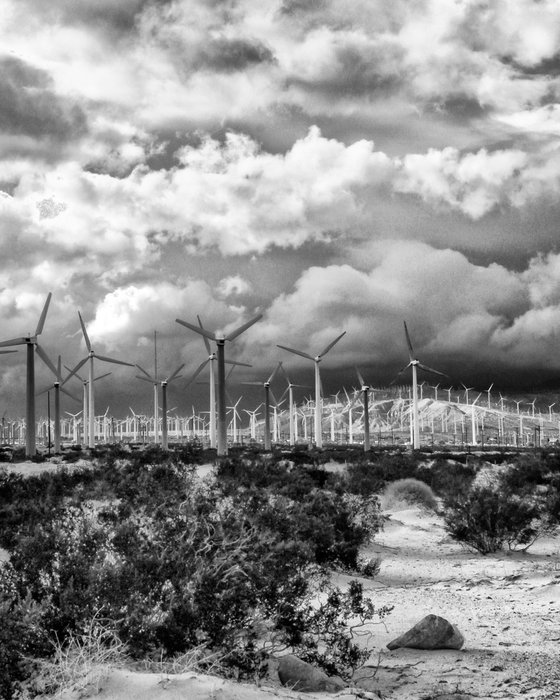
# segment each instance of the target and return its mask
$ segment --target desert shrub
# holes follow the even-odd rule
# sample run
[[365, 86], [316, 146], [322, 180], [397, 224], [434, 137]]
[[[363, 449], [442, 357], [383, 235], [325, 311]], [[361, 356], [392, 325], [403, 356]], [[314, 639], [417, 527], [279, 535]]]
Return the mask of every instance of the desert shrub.
[[465, 494], [446, 502], [444, 514], [445, 528], [453, 538], [473, 548], [482, 554], [486, 554], [498, 551], [506, 545], [511, 549], [530, 546], [543, 530], [542, 510], [535, 500], [505, 491], [499, 485], [475, 486]]
[[32, 659], [45, 656], [49, 649], [48, 640], [43, 621], [44, 609], [29, 596], [23, 598], [19, 595], [10, 575], [9, 566], [5, 565], [0, 570], [0, 697], [6, 700], [18, 697], [24, 681], [30, 677], [34, 670], [34, 663]]
[[477, 465], [472, 463], [463, 463], [455, 460], [445, 459], [438, 456], [432, 463], [419, 465], [416, 474], [416, 478], [428, 484], [437, 495], [448, 498], [464, 493], [469, 489], [475, 478], [477, 471]]
[[345, 480], [345, 488], [352, 493], [366, 496], [380, 492], [384, 487], [386, 483], [400, 479], [416, 477], [417, 461], [413, 456], [400, 452], [383, 452], [370, 459], [366, 456], [348, 465]]
[[383, 494], [383, 501], [386, 508], [394, 508], [402, 504], [420, 506], [428, 510], [436, 511], [438, 507], [438, 502], [432, 490], [425, 482], [412, 478], [402, 479], [389, 483], [386, 487]]

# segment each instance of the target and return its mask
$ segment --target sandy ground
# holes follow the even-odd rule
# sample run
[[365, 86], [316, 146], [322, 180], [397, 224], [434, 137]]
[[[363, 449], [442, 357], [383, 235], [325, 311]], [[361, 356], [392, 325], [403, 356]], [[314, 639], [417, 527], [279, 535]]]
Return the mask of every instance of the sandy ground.
[[[383, 624], [372, 625], [373, 647], [369, 662], [355, 679], [358, 686], [368, 691], [375, 691], [388, 700], [429, 700], [440, 697], [557, 700], [560, 696], [560, 536], [538, 540], [527, 553], [502, 553], [484, 556], [470, 552], [448, 538], [439, 517], [417, 508], [388, 511], [385, 527], [364, 552], [364, 556], [380, 556], [382, 569], [375, 580], [361, 579], [365, 589], [378, 605], [395, 605]], [[134, 672], [126, 669], [109, 669], [97, 687], [64, 695], [65, 700], [94, 697], [115, 700], [262, 700], [266, 698], [328, 698], [334, 695], [290, 692], [272, 679], [259, 688], [192, 673], [173, 675]], [[441, 615], [457, 626], [466, 639], [461, 651], [444, 650], [430, 651], [406, 649], [388, 650], [385, 645], [429, 613]], [[350, 577], [338, 574], [334, 580], [342, 587], [348, 584]], [[346, 699], [360, 694], [357, 688], [354, 694], [344, 691], [333, 696]], [[211, 466], [206, 465], [200, 470], [201, 476], [211, 473]]]

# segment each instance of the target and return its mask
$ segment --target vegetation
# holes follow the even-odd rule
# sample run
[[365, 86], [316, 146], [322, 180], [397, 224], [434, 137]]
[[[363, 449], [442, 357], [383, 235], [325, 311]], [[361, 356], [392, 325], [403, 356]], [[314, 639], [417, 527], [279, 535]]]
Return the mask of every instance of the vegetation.
[[393, 508], [404, 505], [413, 505], [420, 506], [428, 510], [436, 511], [438, 507], [438, 501], [431, 488], [425, 482], [412, 478], [400, 479], [389, 483], [383, 493], [383, 499], [385, 508]]
[[25, 658], [43, 659], [43, 669], [56, 649], [72, 649], [91, 632], [93, 620], [102, 621], [112, 634], [96, 638], [98, 644], [110, 638], [110, 648], [121, 647], [134, 659], [171, 659], [190, 650], [204, 649], [208, 657], [219, 658], [222, 672], [235, 677], [257, 677], [268, 653], [285, 647], [332, 672], [348, 676], [370, 653], [355, 641], [362, 622], [386, 615], [389, 609], [376, 609], [357, 582], [344, 594], [329, 583], [328, 567], [375, 570], [374, 564], [359, 561], [359, 548], [381, 525], [376, 497], [360, 497], [343, 492], [340, 481], [314, 465], [295, 467], [289, 460], [273, 459], [265, 464], [252, 459], [227, 459], [218, 467], [216, 480], [199, 481], [189, 454], [151, 450], [149, 454], [117, 451], [98, 456], [94, 467], [25, 478], [0, 472], [0, 518], [3, 546], [9, 551], [10, 561], [1, 568], [0, 591], [3, 615], [11, 621], [3, 628], [14, 632], [2, 638], [0, 652], [10, 663], [2, 663], [3, 698], [16, 697], [18, 686], [32, 671]]

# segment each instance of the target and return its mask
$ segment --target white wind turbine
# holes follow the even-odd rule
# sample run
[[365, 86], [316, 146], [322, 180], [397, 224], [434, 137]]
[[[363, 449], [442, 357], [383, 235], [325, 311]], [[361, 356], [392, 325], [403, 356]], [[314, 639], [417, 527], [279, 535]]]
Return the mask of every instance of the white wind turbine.
[[[84, 446], [89, 445], [89, 406], [89, 380], [79, 374], [76, 369], [72, 370], [67, 366], [64, 367], [70, 372], [66, 380], [67, 382], [73, 375], [82, 382], [83, 389], [82, 390], [82, 441]], [[98, 381], [110, 375], [111, 371], [102, 375], [97, 376], [93, 381]]]
[[407, 327], [406, 322], [404, 322], [404, 328], [409, 354], [409, 362], [399, 373], [399, 375], [411, 366], [412, 369], [413, 400], [412, 403], [412, 445], [413, 449], [418, 449], [420, 445], [419, 417], [418, 412], [418, 391], [417, 372], [418, 368], [430, 373], [435, 374], [439, 376], [446, 377], [444, 373], [424, 365], [416, 358]]
[[281, 361], [279, 364], [280, 369], [288, 383], [288, 386], [280, 398], [281, 403], [287, 392], [289, 401], [289, 443], [291, 446], [295, 445], [296, 439], [296, 422], [297, 418], [295, 414], [295, 409], [293, 393], [293, 389], [297, 387], [306, 388], [304, 385], [299, 385], [292, 383]]
[[307, 353], [278, 344], [278, 347], [310, 360], [314, 362], [315, 370], [315, 444], [317, 448], [322, 448], [323, 444], [322, 437], [322, 404], [321, 385], [319, 364], [323, 358], [345, 334], [345, 331], [327, 345], [323, 351], [317, 355], [313, 356]]
[[167, 422], [168, 418], [167, 399], [167, 385], [174, 380], [179, 378], [179, 373], [186, 363], [182, 363], [170, 376], [163, 380], [158, 380], [157, 349], [157, 332], [154, 330], [154, 376], [150, 375], [144, 368], [137, 364], [135, 365], [145, 376], [136, 375], [136, 378], [153, 383], [154, 403], [154, 444], [159, 443], [159, 388], [161, 385], [162, 393], [162, 445], [163, 449], [167, 449], [168, 445], [168, 437]]
[[486, 391], [487, 393], [487, 404], [488, 408], [491, 408], [491, 390], [494, 385], [494, 383], [491, 383], [491, 384]]
[[88, 412], [88, 436], [90, 448], [95, 446], [95, 409], [94, 386], [95, 377], [94, 374], [94, 357], [100, 361], [133, 367], [135, 364], [100, 355], [93, 350], [87, 331], [80, 312], [78, 311], [79, 318], [83, 336], [88, 351], [88, 355], [78, 363], [72, 371], [70, 376], [76, 373], [89, 359]]
[[225, 456], [227, 453], [227, 432], [226, 399], [225, 356], [225, 345], [226, 341], [232, 341], [235, 339], [256, 322], [262, 318], [262, 314], [260, 314], [249, 321], [231, 332], [226, 336], [222, 334], [212, 333], [208, 331], [200, 326], [196, 326], [180, 319], [176, 319], [176, 322], [204, 337], [215, 342], [217, 346], [218, 379], [217, 424], [217, 452], [218, 456]]
[[[27, 369], [26, 374], [26, 456], [34, 456], [36, 452], [36, 425], [35, 402], [35, 380], [34, 357], [35, 348], [40, 355], [41, 351], [36, 338], [42, 333], [46, 317], [52, 294], [49, 292], [45, 303], [34, 335], [29, 335], [0, 342], [0, 347], [10, 347], [18, 345], [27, 345], [26, 365]], [[1, 352], [15, 352], [13, 351], [0, 351]]]

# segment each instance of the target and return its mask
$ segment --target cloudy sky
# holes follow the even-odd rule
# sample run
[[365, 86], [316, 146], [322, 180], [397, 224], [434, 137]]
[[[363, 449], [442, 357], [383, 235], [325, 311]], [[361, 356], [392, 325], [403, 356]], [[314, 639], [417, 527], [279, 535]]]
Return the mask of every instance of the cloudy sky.
[[[560, 361], [560, 3], [547, 0], [259, 0], [0, 0], [0, 338], [33, 332], [48, 291], [54, 293], [41, 343], [48, 354], [73, 366], [84, 354], [77, 313], [80, 309], [96, 350], [153, 368], [153, 331], [158, 330], [158, 366], [163, 377], [185, 361], [185, 378], [207, 357], [201, 338], [174, 322], [177, 317], [196, 323], [197, 313], [207, 328], [231, 330], [261, 312], [264, 318], [228, 347], [229, 356], [255, 365], [237, 379], [265, 379], [280, 359], [297, 379], [311, 383], [312, 363], [275, 347], [278, 342], [315, 355], [343, 331], [347, 332], [321, 365], [328, 392], [354, 383], [354, 364], [372, 384], [386, 384], [407, 361], [402, 322], [406, 320], [420, 360], [469, 385], [534, 389], [559, 385]], [[113, 370], [112, 380], [99, 383], [99, 401], [117, 411], [150, 403], [150, 386], [134, 379], [134, 370], [99, 365], [99, 372]], [[1, 357], [0, 398], [12, 414], [23, 410], [24, 352]], [[203, 386], [174, 393], [172, 403], [186, 408], [207, 394]], [[38, 366], [38, 384], [46, 385], [48, 373]], [[250, 390], [234, 387], [252, 401]]]

